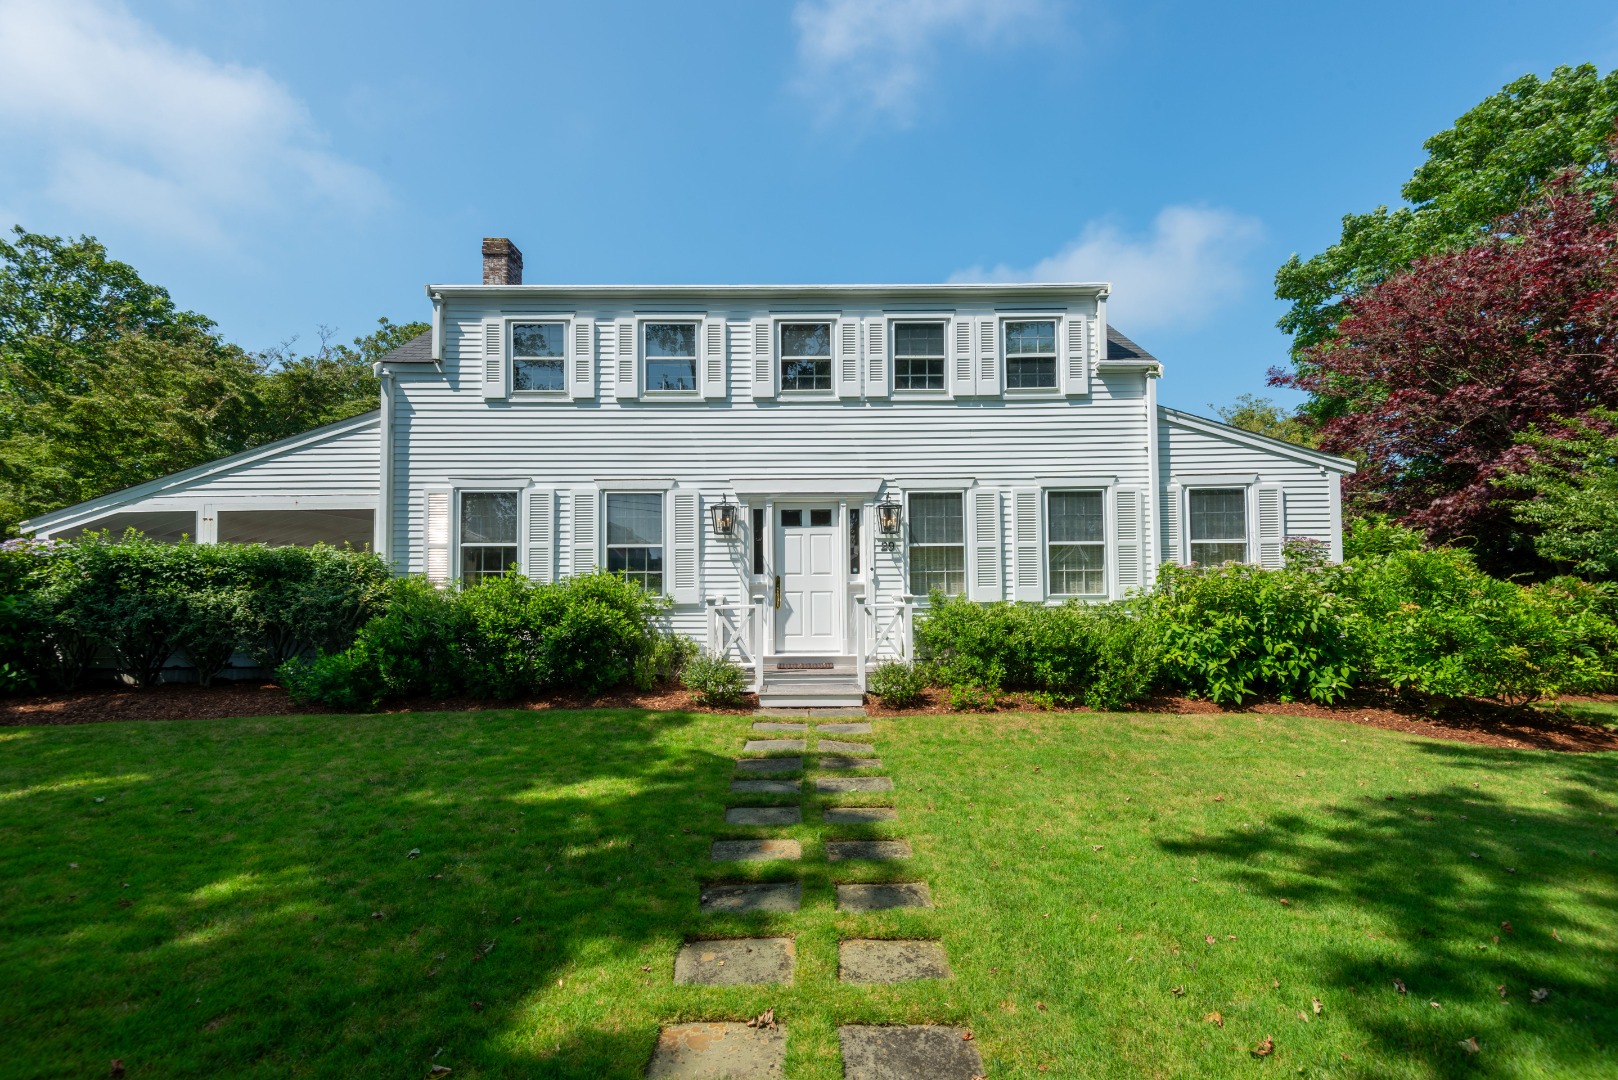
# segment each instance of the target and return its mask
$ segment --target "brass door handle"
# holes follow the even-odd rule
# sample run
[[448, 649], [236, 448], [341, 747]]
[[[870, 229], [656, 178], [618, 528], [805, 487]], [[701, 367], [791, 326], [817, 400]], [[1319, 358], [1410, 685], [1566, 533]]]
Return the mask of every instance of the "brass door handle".
[[779, 576], [775, 576], [774, 581], [774, 608], [779, 609], [781, 605], [781, 580]]

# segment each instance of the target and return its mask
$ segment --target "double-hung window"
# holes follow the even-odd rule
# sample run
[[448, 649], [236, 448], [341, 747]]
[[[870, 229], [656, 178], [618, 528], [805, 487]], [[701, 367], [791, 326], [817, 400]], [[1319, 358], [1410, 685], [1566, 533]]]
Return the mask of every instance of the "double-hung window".
[[947, 595], [960, 595], [965, 589], [964, 500], [961, 493], [914, 493], [909, 498], [908, 554], [910, 592], [923, 597], [936, 588]]
[[1246, 492], [1244, 488], [1193, 488], [1188, 491], [1191, 562], [1206, 565], [1215, 565], [1227, 562], [1244, 562], [1248, 560]]
[[697, 390], [697, 324], [693, 322], [647, 322], [642, 324], [645, 372], [645, 390], [650, 393], [671, 392], [693, 392]]
[[780, 324], [781, 368], [781, 386], [784, 391], [829, 391], [833, 389], [831, 352], [832, 336], [832, 324], [828, 322], [785, 322]]
[[520, 391], [561, 392], [565, 390], [566, 322], [538, 322], [534, 323], [514, 323], [511, 328], [512, 342], [513, 390]]
[[460, 578], [463, 585], [473, 585], [490, 578], [503, 576], [518, 563], [518, 494], [514, 492], [463, 492], [460, 496]]
[[1047, 494], [1047, 536], [1049, 593], [1060, 596], [1090, 596], [1105, 594], [1105, 528], [1104, 495], [1102, 491], [1052, 491]]
[[941, 322], [900, 322], [893, 325], [894, 387], [898, 390], [945, 390], [946, 365], [945, 344], [945, 324]]
[[608, 570], [640, 585], [650, 593], [659, 594], [663, 592], [663, 543], [662, 520], [663, 496], [655, 493], [625, 493], [609, 492], [606, 496], [606, 557]]
[[1011, 320], [1004, 323], [1005, 366], [1006, 386], [1010, 389], [1055, 389], [1057, 385], [1056, 321], [1051, 319], [1035, 320]]

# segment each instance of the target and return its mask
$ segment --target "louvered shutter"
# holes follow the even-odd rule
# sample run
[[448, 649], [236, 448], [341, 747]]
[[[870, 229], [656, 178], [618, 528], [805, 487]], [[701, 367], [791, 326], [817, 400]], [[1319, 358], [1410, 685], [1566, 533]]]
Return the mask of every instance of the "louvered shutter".
[[1183, 488], [1175, 483], [1168, 487], [1164, 500], [1162, 516], [1163, 542], [1161, 562], [1183, 564], [1185, 559], [1182, 553], [1183, 539], [1181, 516], [1183, 497]]
[[1114, 494], [1115, 562], [1117, 570], [1118, 586], [1115, 594], [1121, 596], [1144, 587], [1144, 547], [1143, 512], [1146, 493], [1142, 488], [1117, 488]]
[[704, 319], [701, 328], [701, 368], [699, 379], [702, 395], [705, 399], [722, 399], [726, 397], [728, 368], [727, 355], [727, 326], [724, 318], [710, 317]]
[[425, 517], [423, 531], [426, 578], [434, 585], [445, 586], [450, 582], [450, 541], [451, 523], [450, 516], [451, 492], [446, 489], [429, 489], [425, 494]]
[[635, 319], [619, 319], [615, 324], [616, 395], [619, 400], [634, 400], [640, 396], [640, 365], [638, 361], [636, 342], [637, 337]]
[[840, 397], [858, 397], [860, 393], [860, 351], [859, 347], [860, 329], [859, 319], [843, 318], [834, 325], [835, 339], [833, 353], [833, 382], [835, 393]]
[[967, 317], [958, 317], [953, 322], [952, 331], [949, 387], [953, 396], [961, 397], [975, 395], [976, 387], [974, 373], [974, 329], [973, 320]]
[[674, 490], [669, 497], [672, 547], [670, 594], [676, 604], [695, 604], [701, 602], [700, 579], [700, 562], [702, 537], [699, 494], [694, 491]]
[[866, 350], [865, 389], [867, 397], [887, 397], [891, 389], [887, 336], [887, 323], [884, 316], [866, 319]]
[[573, 489], [571, 496], [571, 516], [572, 534], [571, 557], [571, 573], [575, 575], [587, 574], [596, 570], [599, 564], [600, 506], [599, 494], [594, 487]]
[[976, 319], [978, 360], [976, 384], [977, 394], [984, 396], [999, 396], [1002, 392], [1002, 367], [999, 357], [997, 320], [992, 317]]
[[1014, 491], [1013, 519], [1015, 558], [1015, 578], [1013, 597], [1019, 601], [1043, 601], [1041, 527], [1040, 519], [1042, 492], [1036, 488], [1021, 488]]
[[570, 369], [568, 384], [570, 395], [573, 399], [588, 399], [596, 397], [596, 349], [594, 320], [587, 318], [578, 318], [573, 321], [571, 329], [572, 339], [569, 361]]
[[991, 489], [980, 489], [972, 491], [972, 574], [969, 597], [977, 601], [997, 601], [1003, 599], [1002, 573], [1003, 553], [999, 492]]
[[1263, 484], [1257, 488], [1258, 529], [1258, 561], [1261, 566], [1268, 569], [1278, 569], [1284, 565], [1284, 545], [1285, 523], [1283, 490], [1279, 485]]
[[525, 492], [525, 508], [526, 528], [524, 573], [527, 577], [536, 582], [547, 583], [556, 580], [556, 553], [555, 534], [556, 522], [554, 489], [532, 487]]
[[1059, 363], [1063, 393], [1067, 395], [1085, 395], [1089, 393], [1090, 352], [1091, 343], [1089, 339], [1091, 328], [1088, 316], [1074, 312], [1065, 318], [1060, 350]]
[[777, 382], [773, 343], [773, 325], [769, 318], [754, 320], [752, 327], [753, 382], [752, 395], [755, 399], [769, 399], [775, 397]]
[[482, 380], [483, 396], [488, 399], [501, 399], [507, 397], [507, 370], [505, 342], [506, 327], [503, 319], [485, 319], [482, 328], [483, 337], [482, 356]]

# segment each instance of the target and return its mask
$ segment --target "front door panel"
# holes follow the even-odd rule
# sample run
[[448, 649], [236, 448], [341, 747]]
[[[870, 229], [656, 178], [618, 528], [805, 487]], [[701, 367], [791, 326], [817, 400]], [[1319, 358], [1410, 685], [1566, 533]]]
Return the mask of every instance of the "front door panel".
[[840, 654], [842, 648], [838, 586], [842, 578], [838, 556], [841, 548], [835, 510], [825, 507], [777, 509], [777, 548], [780, 555], [780, 606], [776, 613], [777, 647], [780, 652]]

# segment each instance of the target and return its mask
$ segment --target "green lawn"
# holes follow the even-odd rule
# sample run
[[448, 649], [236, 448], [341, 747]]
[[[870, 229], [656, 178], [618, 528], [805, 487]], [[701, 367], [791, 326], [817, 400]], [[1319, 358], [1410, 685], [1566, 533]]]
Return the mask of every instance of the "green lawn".
[[[801, 828], [726, 829], [723, 807], [768, 802], [727, 792], [746, 718], [629, 712], [494, 712], [125, 724], [0, 730], [1, 1077], [105, 1076], [114, 1057], [135, 1077], [424, 1077], [435, 1061], [467, 1077], [638, 1077], [662, 1022], [746, 1017], [772, 1006], [788, 1030], [789, 1078], [838, 1078], [837, 1023], [942, 1021], [972, 1028], [990, 1077], [1090, 1076], [1549, 1077], [1618, 1075], [1618, 755], [1559, 755], [1434, 742], [1332, 721], [1264, 716], [1036, 715], [878, 719], [874, 739], [898, 788], [891, 827], [824, 827], [812, 796]], [[785, 988], [672, 987], [675, 949], [697, 935], [796, 935], [797, 980]], [[875, 934], [941, 938], [956, 978], [873, 989], [836, 982], [837, 938]], [[697, 912], [701, 881], [804, 877], [805, 909], [794, 915], [711, 918]], [[935, 910], [870, 916], [837, 915], [830, 882], [884, 877], [931, 882]], [[804, 840], [804, 862], [720, 869], [706, 860], [711, 838], [791, 834]], [[860, 835], [908, 837], [917, 857], [897, 871], [823, 862], [822, 840]], [[1276, 1052], [1261, 1062], [1247, 1050], [1269, 1034]]]

